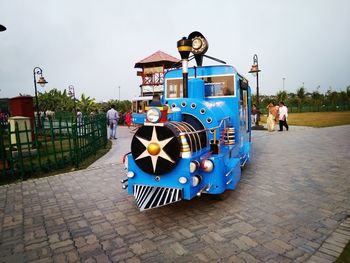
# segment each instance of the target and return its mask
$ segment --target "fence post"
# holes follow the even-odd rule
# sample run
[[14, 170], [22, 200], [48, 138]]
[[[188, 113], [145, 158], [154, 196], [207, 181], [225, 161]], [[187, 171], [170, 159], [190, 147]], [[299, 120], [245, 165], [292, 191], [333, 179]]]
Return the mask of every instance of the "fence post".
[[24, 166], [22, 152], [20, 139], [18, 123], [16, 121], [15, 124], [15, 130], [16, 144], [18, 155], [17, 159], [19, 159], [20, 171], [22, 181], [24, 178]]
[[49, 118], [50, 127], [50, 131], [51, 141], [54, 157], [55, 164], [56, 168], [58, 167], [57, 156], [55, 144], [55, 138], [53, 124], [52, 118]]
[[[26, 139], [28, 152], [30, 165], [30, 171], [32, 175], [33, 171], [33, 163], [31, 151], [31, 144], [33, 143], [29, 143], [29, 139], [28, 132], [27, 122], [25, 122], [25, 127]], [[31, 136], [31, 130], [29, 130], [30, 134]]]
[[74, 153], [75, 167], [78, 168], [79, 166], [79, 157], [78, 159], [79, 150], [78, 139], [77, 122], [73, 122], [72, 127], [73, 144], [74, 149]]

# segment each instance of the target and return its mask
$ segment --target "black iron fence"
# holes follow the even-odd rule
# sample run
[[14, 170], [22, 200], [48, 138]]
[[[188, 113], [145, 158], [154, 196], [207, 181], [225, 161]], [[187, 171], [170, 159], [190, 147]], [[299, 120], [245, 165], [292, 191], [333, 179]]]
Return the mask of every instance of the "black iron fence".
[[59, 116], [59, 118], [48, 118], [40, 120], [34, 120], [19, 118], [9, 119], [9, 121], [0, 123], [0, 166], [1, 176], [12, 176], [22, 178], [22, 179], [39, 172], [47, 172], [54, 170], [62, 169], [68, 166], [73, 166], [78, 167], [84, 159], [96, 153], [100, 149], [106, 147], [107, 143], [107, 130], [105, 114], [98, 114], [85, 117], [78, 121], [70, 116]]

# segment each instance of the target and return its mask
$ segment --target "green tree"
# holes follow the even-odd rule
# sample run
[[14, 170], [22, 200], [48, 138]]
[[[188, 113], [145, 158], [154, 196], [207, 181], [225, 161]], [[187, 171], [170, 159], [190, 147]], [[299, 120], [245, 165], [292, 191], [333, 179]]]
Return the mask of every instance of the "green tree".
[[301, 107], [305, 100], [305, 88], [303, 87], [299, 87], [301, 88], [297, 89], [296, 94], [298, 103], [298, 107], [300, 113], [301, 111]]
[[278, 102], [277, 103], [281, 102], [281, 101], [285, 102], [287, 100], [288, 96], [287, 92], [283, 90], [282, 92], [281, 90], [277, 92], [276, 97]]
[[71, 111], [73, 108], [73, 100], [67, 94], [65, 89], [62, 93], [61, 91], [56, 89], [52, 89], [52, 90], [44, 92], [45, 93], [39, 93], [38, 99], [39, 101], [39, 105], [40, 109], [44, 111], [48, 110], [53, 111]]
[[81, 99], [77, 101], [77, 108], [79, 108], [81, 112], [89, 113], [97, 110], [98, 108], [96, 104], [95, 105], [95, 100], [94, 98], [90, 98], [90, 96], [86, 96], [84, 93], [81, 95]]
[[311, 95], [312, 103], [315, 106], [317, 106], [317, 110], [319, 111], [320, 106], [322, 103], [323, 98], [321, 94], [320, 95], [318, 88], [315, 92], [314, 90]]

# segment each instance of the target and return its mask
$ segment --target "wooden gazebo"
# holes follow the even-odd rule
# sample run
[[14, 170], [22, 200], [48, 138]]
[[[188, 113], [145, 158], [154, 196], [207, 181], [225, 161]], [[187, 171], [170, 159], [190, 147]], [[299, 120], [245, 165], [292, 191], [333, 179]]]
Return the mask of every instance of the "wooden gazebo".
[[142, 84], [140, 85], [141, 89], [141, 96], [148, 96], [156, 94], [162, 95], [164, 90], [164, 75], [166, 71], [177, 66], [180, 61], [180, 59], [174, 57], [161, 51], [158, 51], [153, 54], [140, 61], [135, 64], [135, 68], [140, 68], [143, 70], [137, 72], [137, 75], [142, 77]]

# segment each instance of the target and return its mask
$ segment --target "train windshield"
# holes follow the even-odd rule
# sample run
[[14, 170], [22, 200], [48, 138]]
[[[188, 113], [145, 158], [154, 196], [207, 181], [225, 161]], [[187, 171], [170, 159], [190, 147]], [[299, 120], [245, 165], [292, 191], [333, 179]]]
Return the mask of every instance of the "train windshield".
[[[227, 75], [225, 76], [214, 76], [200, 77], [204, 80], [205, 86], [205, 96], [208, 97], [235, 96], [234, 79], [234, 75]], [[183, 97], [183, 88], [182, 79], [168, 79], [166, 84], [167, 88], [167, 98], [179, 98]]]

